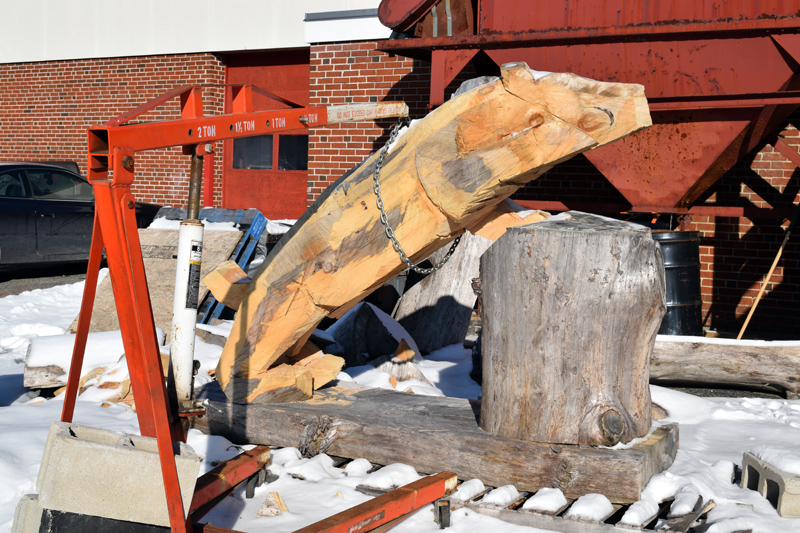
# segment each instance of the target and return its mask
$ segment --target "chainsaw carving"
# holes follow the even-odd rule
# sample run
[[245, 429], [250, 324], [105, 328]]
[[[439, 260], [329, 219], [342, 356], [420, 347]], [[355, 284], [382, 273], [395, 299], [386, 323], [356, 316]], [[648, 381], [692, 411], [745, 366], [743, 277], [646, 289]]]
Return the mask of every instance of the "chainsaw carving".
[[[385, 157], [381, 174], [381, 190], [389, 223], [410, 260], [418, 262], [483, 220], [503, 199], [556, 164], [582, 152], [622, 138], [651, 124], [643, 87], [639, 85], [597, 82], [569, 74], [549, 74], [537, 79], [524, 62], [503, 67], [501, 79], [466, 92], [441, 106], [407, 131]], [[227, 396], [234, 402], [261, 403], [271, 398], [266, 372], [274, 365], [294, 362], [314, 328], [325, 316], [340, 316], [377, 287], [407, 268], [384, 233], [373, 191], [373, 177], [379, 154], [374, 155], [330, 186], [269, 255], [249, 286], [215, 374]]]

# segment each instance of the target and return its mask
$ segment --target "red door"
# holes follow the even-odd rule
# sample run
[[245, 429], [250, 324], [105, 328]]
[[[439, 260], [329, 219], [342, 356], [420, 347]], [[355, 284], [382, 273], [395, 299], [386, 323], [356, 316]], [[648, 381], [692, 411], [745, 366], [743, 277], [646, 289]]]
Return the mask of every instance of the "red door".
[[[307, 129], [225, 141], [223, 152], [223, 208], [257, 208], [269, 219], [299, 218], [306, 211], [308, 172], [308, 140]], [[307, 107], [309, 100], [309, 80], [310, 74], [308, 50], [292, 50], [234, 54], [226, 57], [226, 83], [250, 83]], [[254, 110], [280, 109], [290, 107], [280, 102], [258, 94], [253, 94]]]

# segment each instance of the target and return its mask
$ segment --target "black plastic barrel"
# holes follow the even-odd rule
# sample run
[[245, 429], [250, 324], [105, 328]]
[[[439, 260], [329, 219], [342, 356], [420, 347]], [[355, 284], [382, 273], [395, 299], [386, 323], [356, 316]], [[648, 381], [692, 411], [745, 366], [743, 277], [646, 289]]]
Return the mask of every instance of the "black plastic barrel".
[[652, 231], [653, 239], [660, 244], [664, 260], [666, 283], [666, 301], [667, 309], [658, 334], [702, 336], [702, 304], [700, 282], [699, 234], [694, 232]]

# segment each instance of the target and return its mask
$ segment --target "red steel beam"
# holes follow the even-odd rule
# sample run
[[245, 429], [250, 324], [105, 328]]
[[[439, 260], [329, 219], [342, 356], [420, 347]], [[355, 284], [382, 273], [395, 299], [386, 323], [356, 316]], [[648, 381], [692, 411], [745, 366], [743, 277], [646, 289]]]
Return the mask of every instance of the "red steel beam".
[[774, 148], [791, 162], [797, 167], [800, 168], [800, 154], [794, 149], [789, 146], [783, 139], [779, 138], [774, 144]]
[[387, 523], [448, 495], [455, 491], [457, 480], [456, 474], [449, 472], [442, 472], [419, 480], [379, 496], [371, 500], [296, 531], [295, 533], [356, 533], [370, 530]]
[[192, 514], [195, 521], [198, 517], [193, 514], [207, 504], [257, 473], [263, 468], [270, 464], [270, 448], [266, 446], [258, 446], [251, 450], [243, 452], [234, 458], [221, 464], [202, 476], [197, 481], [193, 497], [188, 511]]
[[651, 112], [712, 109], [743, 108], [759, 108], [770, 105], [800, 105], [800, 91], [786, 91], [784, 92], [744, 94], [714, 95], [703, 95], [680, 97], [653, 97], [648, 99], [649, 108]]
[[745, 20], [729, 20], [697, 21], [656, 24], [646, 23], [631, 25], [590, 28], [558, 29], [530, 32], [504, 33], [495, 32], [468, 36], [385, 40], [377, 42], [378, 50], [395, 52], [413, 49], [450, 49], [475, 47], [486, 48], [509, 46], [518, 47], [530, 44], [540, 46], [546, 43], [557, 43], [566, 41], [572, 44], [595, 42], [624, 41], [641, 37], [651, 39], [654, 35], [661, 39], [672, 37], [685, 38], [689, 36], [700, 35], [705, 39], [715, 37], [730, 37], [736, 35], [767, 35], [793, 29], [800, 29], [800, 18], [793, 16], [786, 17], [764, 18]]
[[[211, 143], [222, 140], [318, 126], [327, 124], [327, 109], [322, 107], [278, 110], [255, 112], [239, 115], [223, 115], [184, 119], [152, 123], [133, 124], [117, 127], [96, 126], [90, 129], [90, 134], [106, 137], [108, 146], [123, 146], [134, 151], [139, 151], [183, 145], [190, 145], [202, 143]], [[97, 148], [93, 148], [91, 152], [96, 153]]]
[[774, 218], [787, 219], [792, 216], [793, 208], [764, 208], [729, 206], [702, 205], [685, 208], [670, 206], [654, 206], [640, 205], [631, 207], [623, 204], [608, 204], [583, 202], [566, 204], [559, 201], [515, 200], [515, 202], [528, 209], [539, 209], [545, 211], [565, 211], [574, 210], [605, 213], [641, 213], [686, 214], [701, 216], [713, 216], [737, 218]]
[[89, 152], [94, 155], [108, 155], [110, 147], [124, 147], [135, 152], [181, 145], [185, 146], [291, 130], [314, 127], [337, 123], [370, 120], [407, 115], [407, 107], [401, 102], [382, 102], [378, 103], [327, 107], [312, 107], [300, 109], [288, 109], [182, 119], [169, 121], [112, 126], [106, 124], [89, 128]]
[[62, 411], [61, 421], [71, 423], [73, 419], [74, 409], [78, 391], [93, 307], [103, 252], [103, 241], [98, 212], [95, 211], [88, 263], [75, 340]]

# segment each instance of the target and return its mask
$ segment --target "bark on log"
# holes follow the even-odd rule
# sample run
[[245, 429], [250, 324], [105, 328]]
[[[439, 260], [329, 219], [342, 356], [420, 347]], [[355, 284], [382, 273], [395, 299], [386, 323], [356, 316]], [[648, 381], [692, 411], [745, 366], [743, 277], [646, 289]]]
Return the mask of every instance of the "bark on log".
[[650, 361], [650, 380], [664, 380], [704, 384], [715, 384], [733, 386], [772, 387], [783, 389], [788, 396], [796, 398], [800, 392], [800, 346], [796, 341], [786, 342], [766, 342], [705, 339], [701, 337], [681, 337], [659, 336], [656, 341]]
[[[651, 124], [642, 85], [597, 82], [568, 74], [552, 74], [536, 80], [525, 64], [516, 64], [503, 69], [502, 79], [467, 92], [441, 106], [402, 135], [384, 161], [381, 176], [381, 189], [388, 220], [407, 255], [417, 263], [489, 214], [499, 202], [556, 164], [586, 150], [617, 140]], [[379, 157], [377, 153], [328, 188], [267, 257], [249, 287], [217, 369], [217, 377], [227, 396], [236, 402], [259, 402], [263, 391], [259, 389], [259, 375], [300, 342], [327, 315], [339, 317], [362, 298], [406, 268], [385, 235], [372, 190], [374, 172]]]
[[663, 264], [660, 251], [647, 228], [583, 213], [571, 212], [565, 217], [554, 217], [539, 223], [509, 229], [481, 259], [482, 306], [483, 400], [481, 427], [492, 434], [531, 441], [588, 445], [612, 445], [645, 435], [650, 428], [649, 360], [656, 334], [666, 309]]

